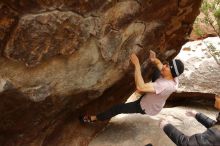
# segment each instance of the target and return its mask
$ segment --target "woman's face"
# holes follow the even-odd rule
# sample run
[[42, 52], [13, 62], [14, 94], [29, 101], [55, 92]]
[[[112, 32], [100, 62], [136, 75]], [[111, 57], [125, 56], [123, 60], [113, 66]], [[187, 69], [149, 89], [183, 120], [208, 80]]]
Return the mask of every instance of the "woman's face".
[[164, 64], [161, 70], [161, 75], [163, 76], [167, 76], [171, 74], [171, 73], [170, 69], [169, 64]]

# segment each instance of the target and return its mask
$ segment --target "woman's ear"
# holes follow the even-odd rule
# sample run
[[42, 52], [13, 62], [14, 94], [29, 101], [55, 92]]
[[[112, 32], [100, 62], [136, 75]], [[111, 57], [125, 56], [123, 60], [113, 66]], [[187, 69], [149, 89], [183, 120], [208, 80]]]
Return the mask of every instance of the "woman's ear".
[[220, 96], [218, 95], [216, 95], [215, 98], [215, 103], [214, 107], [218, 109], [219, 111], [220, 109]]

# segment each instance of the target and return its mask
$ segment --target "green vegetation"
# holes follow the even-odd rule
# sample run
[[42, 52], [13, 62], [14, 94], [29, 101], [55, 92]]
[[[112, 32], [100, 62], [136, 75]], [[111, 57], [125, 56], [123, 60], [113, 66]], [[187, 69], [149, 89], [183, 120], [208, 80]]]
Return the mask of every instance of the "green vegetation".
[[[203, 37], [210, 31], [214, 32], [219, 38], [220, 36], [220, 0], [203, 0], [200, 10], [200, 16], [196, 18], [194, 25], [194, 31], [196, 34], [197, 35]], [[202, 41], [207, 47], [207, 48], [209, 52], [213, 57], [218, 64], [220, 65], [220, 52], [213, 44]]]
[[194, 32], [195, 32], [197, 36], [203, 36], [204, 34], [204, 33], [198, 24], [199, 22], [198, 21], [198, 17], [195, 22], [194, 28]]
[[194, 29], [196, 34], [200, 36], [202, 36], [204, 33], [202, 29], [199, 27], [202, 27], [198, 24], [202, 22], [203, 23], [207, 26], [212, 28], [215, 33], [220, 37], [220, 0], [203, 0], [203, 2], [200, 10], [202, 15], [201, 14], [201, 18], [197, 18], [195, 22]]

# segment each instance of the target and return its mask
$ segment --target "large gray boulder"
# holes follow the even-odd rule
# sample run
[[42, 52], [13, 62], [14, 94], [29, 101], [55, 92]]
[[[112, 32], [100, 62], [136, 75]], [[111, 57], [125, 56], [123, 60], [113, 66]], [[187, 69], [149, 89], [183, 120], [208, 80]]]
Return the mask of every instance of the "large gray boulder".
[[185, 67], [186, 68], [183, 74], [179, 77], [180, 81], [180, 86], [179, 91], [189, 92], [208, 93], [219, 95], [220, 95], [220, 42], [220, 38], [218, 37], [210, 37], [203, 40], [199, 40], [191, 42], [186, 43], [182, 48], [181, 51], [177, 57], [184, 61]]

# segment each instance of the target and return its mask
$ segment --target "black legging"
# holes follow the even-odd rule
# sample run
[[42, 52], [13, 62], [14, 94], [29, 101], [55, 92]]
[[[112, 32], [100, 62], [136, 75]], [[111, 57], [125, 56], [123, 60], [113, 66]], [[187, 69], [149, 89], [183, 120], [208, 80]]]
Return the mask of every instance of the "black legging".
[[141, 98], [133, 102], [125, 103], [116, 105], [112, 107], [106, 111], [101, 113], [95, 116], [98, 118], [96, 119], [102, 121], [110, 119], [116, 115], [123, 113], [138, 113], [145, 114], [145, 112], [141, 109], [140, 102]]
[[[96, 119], [102, 121], [110, 119], [116, 115], [123, 113], [138, 113], [145, 114], [145, 112], [141, 109], [140, 102], [140, 101], [143, 96], [141, 97], [139, 97], [141, 98], [133, 102], [120, 104], [118, 105], [116, 105], [112, 107], [106, 111], [101, 113], [95, 116], [98, 118]], [[156, 68], [153, 73], [152, 76], [152, 82], [154, 82], [158, 79], [160, 75], [160, 71]]]

